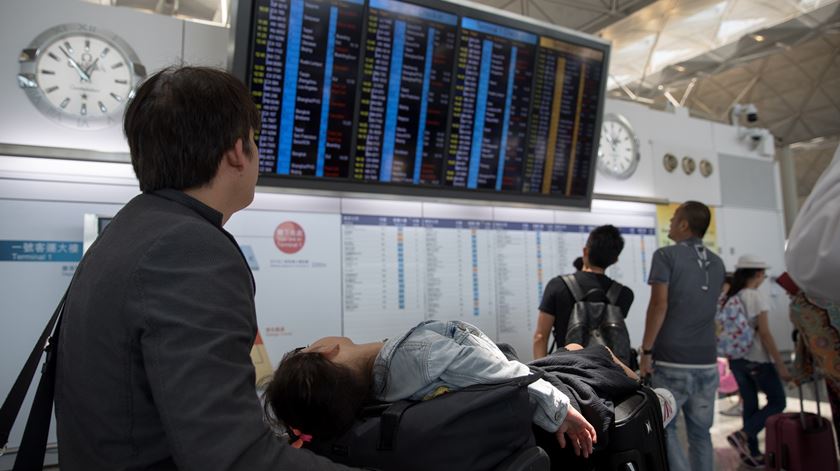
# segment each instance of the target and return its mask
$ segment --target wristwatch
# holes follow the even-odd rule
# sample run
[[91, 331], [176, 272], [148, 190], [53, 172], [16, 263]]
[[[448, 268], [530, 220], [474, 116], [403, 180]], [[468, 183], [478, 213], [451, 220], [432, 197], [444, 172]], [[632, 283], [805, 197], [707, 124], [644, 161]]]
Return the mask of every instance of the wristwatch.
[[641, 350], [642, 355], [651, 355], [653, 354], [653, 350], [651, 349], [646, 349], [642, 348], [642, 352]]

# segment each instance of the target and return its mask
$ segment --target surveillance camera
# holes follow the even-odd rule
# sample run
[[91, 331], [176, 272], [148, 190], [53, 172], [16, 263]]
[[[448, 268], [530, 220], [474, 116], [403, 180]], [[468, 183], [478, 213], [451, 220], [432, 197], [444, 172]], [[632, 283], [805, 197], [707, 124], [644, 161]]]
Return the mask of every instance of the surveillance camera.
[[764, 135], [765, 134], [763, 129], [757, 128], [750, 128], [748, 132], [749, 138], [755, 143], [757, 143], [763, 139]]
[[758, 114], [756, 106], [753, 104], [735, 104], [731, 111], [731, 121], [733, 125], [738, 125], [738, 117], [744, 115], [746, 116], [747, 122], [752, 123], [756, 122], [758, 119]]
[[745, 108], [746, 115], [747, 119], [748, 122], [752, 123], [757, 121], [758, 119], [758, 114], [755, 105], [751, 104], [747, 104]]

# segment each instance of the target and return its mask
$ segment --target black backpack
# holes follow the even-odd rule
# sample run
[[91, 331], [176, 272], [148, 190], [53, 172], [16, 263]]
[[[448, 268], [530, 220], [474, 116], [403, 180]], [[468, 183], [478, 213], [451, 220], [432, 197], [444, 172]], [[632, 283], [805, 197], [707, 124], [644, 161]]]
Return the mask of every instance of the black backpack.
[[[567, 326], [563, 345], [571, 343], [577, 343], [585, 347], [593, 345], [605, 345], [613, 351], [614, 355], [631, 368], [634, 364], [629, 335], [621, 309], [617, 304], [620, 293], [623, 286], [614, 281], [606, 293], [600, 289], [593, 289], [584, 294], [574, 275], [563, 275], [562, 279], [568, 288], [575, 301]], [[558, 333], [555, 327], [555, 342], [558, 342]]]
[[[534, 466], [533, 459], [539, 460], [546, 455], [535, 447], [535, 440], [531, 430], [533, 413], [527, 390], [528, 385], [539, 378], [539, 373], [498, 383], [474, 385], [424, 401], [403, 401], [366, 407], [350, 431], [337, 439], [320, 441], [316, 436], [304, 447], [331, 460], [351, 466], [370, 469], [402, 471], [443, 469], [474, 470], [510, 469], [510, 463], [517, 462], [512, 469], [543, 469], [547, 466], [547, 456], [543, 466]], [[522, 457], [527, 457], [529, 466], [520, 468]]]

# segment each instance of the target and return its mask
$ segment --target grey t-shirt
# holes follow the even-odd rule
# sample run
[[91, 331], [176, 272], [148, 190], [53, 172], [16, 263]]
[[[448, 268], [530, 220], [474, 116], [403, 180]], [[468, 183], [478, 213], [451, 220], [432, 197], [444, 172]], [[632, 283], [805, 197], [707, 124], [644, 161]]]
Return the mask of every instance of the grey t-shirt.
[[[724, 265], [720, 257], [702, 246], [700, 239], [693, 238], [671, 246], [660, 248], [654, 253], [648, 283], [653, 284], [660, 283], [668, 285], [668, 306], [664, 322], [654, 344], [654, 359], [658, 361], [690, 365], [712, 365], [716, 363], [716, 342], [714, 318], [716, 311], [716, 303], [720, 294], [725, 275]], [[702, 250], [705, 254], [708, 265], [705, 269], [701, 266], [702, 260], [698, 252]]]

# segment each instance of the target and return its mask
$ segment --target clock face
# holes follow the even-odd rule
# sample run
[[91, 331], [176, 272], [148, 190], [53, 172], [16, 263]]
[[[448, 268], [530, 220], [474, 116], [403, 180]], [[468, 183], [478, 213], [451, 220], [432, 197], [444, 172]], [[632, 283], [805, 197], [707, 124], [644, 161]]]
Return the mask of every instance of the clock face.
[[95, 129], [107, 127], [120, 122], [125, 103], [132, 95], [135, 86], [145, 74], [145, 70], [127, 44], [114, 34], [85, 25], [60, 25], [44, 32], [26, 49], [20, 54], [21, 72], [18, 77], [20, 86], [24, 88], [31, 101], [43, 114], [64, 125], [82, 129]]
[[694, 172], [696, 168], [696, 162], [692, 157], [686, 156], [682, 160], [682, 165], [683, 171], [687, 174], [685, 175], [690, 175]]
[[623, 117], [613, 114], [608, 114], [604, 119], [602, 126], [598, 155], [598, 168], [601, 173], [615, 178], [624, 179], [628, 178], [635, 172], [639, 159], [639, 146], [638, 141], [629, 123]]

